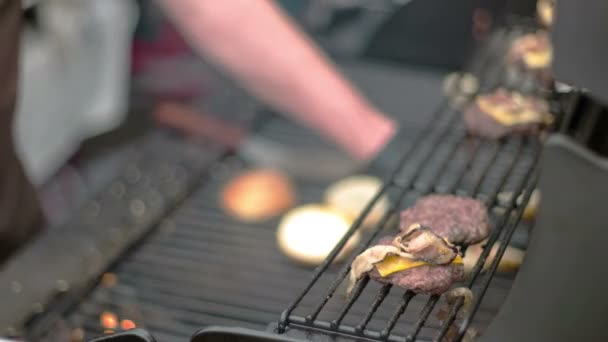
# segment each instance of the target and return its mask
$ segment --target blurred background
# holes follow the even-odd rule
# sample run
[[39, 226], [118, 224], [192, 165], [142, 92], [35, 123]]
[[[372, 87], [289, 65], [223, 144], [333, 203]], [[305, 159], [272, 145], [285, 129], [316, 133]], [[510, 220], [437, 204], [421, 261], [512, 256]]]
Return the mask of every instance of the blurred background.
[[[21, 95], [16, 127], [18, 149], [29, 175], [41, 190], [47, 213], [52, 223], [58, 223], [87, 196], [109, 179], [120, 161], [121, 149], [152, 126], [151, 112], [159, 102], [170, 100], [202, 107], [224, 100], [219, 106], [234, 105], [247, 107], [251, 99], [244, 93], [229, 94], [239, 87], [227, 81], [190, 49], [153, 1], [104, 1], [54, 0], [41, 2], [28, 8], [21, 67]], [[437, 0], [421, 1], [393, 0], [283, 0], [278, 2], [327, 52], [347, 68], [353, 61], [372, 60], [378, 72], [357, 76], [366, 66], [352, 68], [359, 86], [379, 95], [391, 88], [374, 80], [376, 74], [382, 75], [382, 65], [405, 67], [431, 83], [440, 79], [443, 72], [462, 68], [476, 41], [483, 40], [493, 27], [503, 24], [511, 16], [534, 16], [534, 1], [495, 1], [469, 0], [456, 3]], [[436, 94], [421, 91], [430, 101], [418, 101], [429, 104]], [[223, 107], [218, 113], [232, 111]], [[231, 98], [236, 98], [240, 104], [234, 104]], [[226, 113], [225, 120], [233, 120]]]

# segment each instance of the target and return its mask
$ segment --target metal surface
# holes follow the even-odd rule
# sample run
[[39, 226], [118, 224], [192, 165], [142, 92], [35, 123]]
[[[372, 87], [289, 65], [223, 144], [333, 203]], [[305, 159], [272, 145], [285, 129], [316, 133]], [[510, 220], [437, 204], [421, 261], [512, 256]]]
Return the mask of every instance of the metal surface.
[[565, 135], [557, 134], [549, 139], [542, 158], [542, 176], [539, 184], [545, 200], [539, 211], [538, 223], [532, 235], [529, 251], [524, 264], [502, 309], [481, 341], [501, 342], [506, 341], [538, 342], [585, 341], [608, 341], [608, 333], [604, 325], [604, 319], [608, 314], [608, 298], [604, 285], [608, 278], [608, 272], [604, 264], [606, 233], [605, 225], [608, 215], [603, 199], [608, 192], [606, 177], [608, 173], [608, 161], [590, 152]]
[[601, 156], [608, 156], [608, 136], [606, 133], [608, 129], [608, 111], [607, 107], [601, 104], [588, 93], [579, 91], [571, 91], [562, 95], [563, 100], [567, 109], [565, 117], [560, 126], [560, 132], [570, 137], [576, 142]]
[[27, 319], [37, 313], [42, 312], [55, 297], [83, 289], [131, 245], [147, 233], [154, 223], [186, 195], [199, 178], [223, 153], [209, 145], [205, 148], [157, 132], [144, 138], [131, 153], [130, 161], [125, 167], [121, 175], [97, 196], [84, 205], [71, 221], [61, 227], [47, 230], [29, 246], [4, 265], [0, 274], [0, 290], [3, 308], [0, 312], [0, 334], [12, 335], [21, 333]]
[[578, 87], [589, 89], [590, 93], [605, 104], [608, 104], [608, 81], [605, 61], [608, 57], [608, 47], [605, 43], [605, 38], [608, 33], [608, 26], [606, 22], [608, 10], [608, 3], [601, 0], [586, 1], [584, 6], [572, 1], [556, 1], [556, 13], [554, 26], [552, 30], [552, 40], [554, 47], [554, 61], [553, 68], [557, 78], [563, 81]]

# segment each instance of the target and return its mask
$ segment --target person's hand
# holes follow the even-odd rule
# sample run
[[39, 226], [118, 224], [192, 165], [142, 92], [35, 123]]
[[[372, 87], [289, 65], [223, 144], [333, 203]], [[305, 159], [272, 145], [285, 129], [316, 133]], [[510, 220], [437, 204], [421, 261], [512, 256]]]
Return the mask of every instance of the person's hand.
[[350, 139], [350, 145], [344, 147], [350, 152], [351, 157], [357, 158], [357, 171], [377, 175], [386, 175], [393, 170], [402, 154], [405, 146], [408, 146], [408, 138], [400, 133], [400, 129], [397, 122], [384, 114], [375, 110], [369, 112], [365, 119], [360, 120], [362, 126], [356, 129], [357, 134], [353, 131], [353, 136], [360, 137], [360, 139]]
[[[338, 137], [338, 143], [353, 157], [362, 161], [370, 161], [376, 156], [391, 139], [395, 134], [397, 130], [397, 126], [396, 122], [387, 116], [380, 112], [372, 109], [347, 118], [343, 123], [336, 123], [342, 127], [342, 132]], [[332, 131], [336, 132], [335, 127]]]

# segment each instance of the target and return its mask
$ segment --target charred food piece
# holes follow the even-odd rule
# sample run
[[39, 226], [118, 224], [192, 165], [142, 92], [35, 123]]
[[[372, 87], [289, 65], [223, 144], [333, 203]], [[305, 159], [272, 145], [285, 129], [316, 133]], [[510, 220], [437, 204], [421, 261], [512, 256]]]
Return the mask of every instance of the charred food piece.
[[481, 202], [475, 199], [462, 197], [451, 195], [428, 195], [417, 200], [415, 204], [401, 213], [400, 222], [400, 226], [401, 230], [406, 232], [411, 230], [416, 227], [415, 223], [431, 229], [436, 234], [442, 237], [452, 244], [466, 245], [476, 243], [485, 239], [489, 233], [490, 227], [486, 206]]
[[410, 231], [399, 235], [395, 238], [387, 237], [380, 240], [379, 244], [366, 250], [356, 258], [351, 265], [350, 284], [348, 291], [349, 293], [358, 279], [367, 274], [373, 279], [382, 283], [388, 283], [419, 293], [438, 294], [447, 291], [453, 283], [461, 281], [464, 275], [463, 262], [458, 254], [457, 249], [442, 238], [434, 233], [430, 229], [417, 226]]
[[549, 107], [547, 102], [541, 99], [523, 96], [516, 92], [510, 92], [503, 89], [498, 89], [494, 93], [478, 96], [474, 102], [465, 110], [464, 119], [469, 132], [478, 136], [494, 139], [498, 139], [510, 134], [534, 135], [538, 133], [552, 122], [553, 118], [549, 111]]

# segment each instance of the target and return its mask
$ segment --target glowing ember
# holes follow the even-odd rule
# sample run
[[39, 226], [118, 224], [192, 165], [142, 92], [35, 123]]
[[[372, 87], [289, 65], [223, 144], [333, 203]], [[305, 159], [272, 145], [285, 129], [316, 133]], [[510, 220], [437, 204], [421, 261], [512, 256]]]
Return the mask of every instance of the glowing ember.
[[100, 319], [101, 326], [107, 329], [115, 329], [118, 325], [118, 319], [116, 315], [114, 313], [105, 311], [101, 314]]
[[101, 279], [101, 282], [102, 286], [107, 287], [112, 287], [116, 285], [118, 280], [117, 281], [117, 276], [113, 273], [104, 273]]
[[132, 320], [126, 319], [121, 321], [121, 328], [124, 330], [128, 330], [136, 328], [136, 324]]

